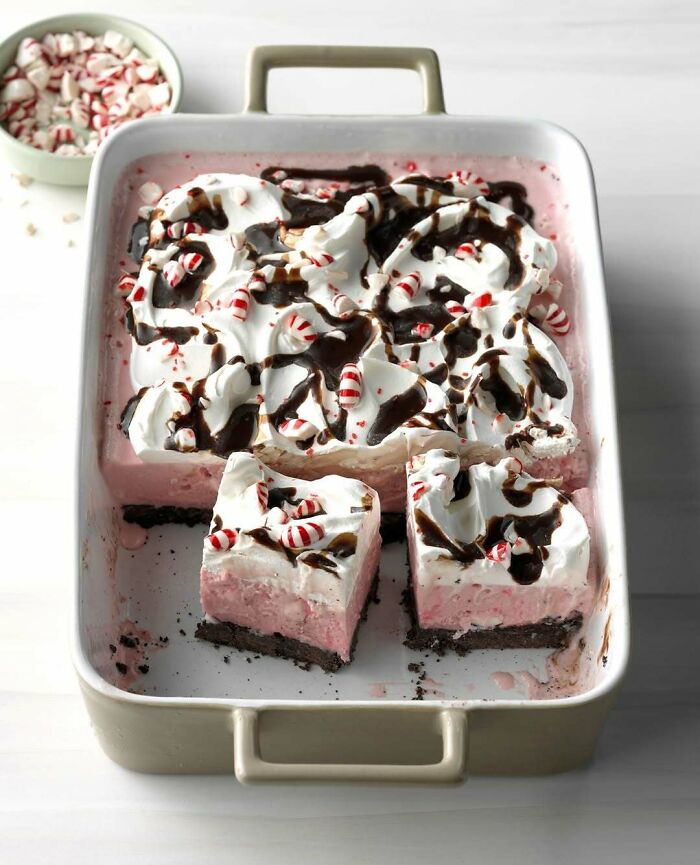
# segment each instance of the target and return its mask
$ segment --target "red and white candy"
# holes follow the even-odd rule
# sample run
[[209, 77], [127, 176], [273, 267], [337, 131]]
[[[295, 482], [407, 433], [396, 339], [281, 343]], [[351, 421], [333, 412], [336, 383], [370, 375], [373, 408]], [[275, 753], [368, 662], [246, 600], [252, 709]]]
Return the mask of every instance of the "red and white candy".
[[469, 241], [458, 246], [453, 254], [457, 259], [463, 260], [476, 257], [477, 251], [476, 247]]
[[481, 177], [469, 170], [464, 170], [460, 169], [452, 172], [445, 178], [458, 186], [469, 187], [468, 191], [473, 195], [488, 195], [490, 191], [488, 183]]
[[448, 300], [445, 304], [446, 311], [455, 318], [465, 314], [467, 311], [466, 307], [456, 301], [452, 300]]
[[282, 531], [280, 538], [281, 543], [287, 548], [298, 549], [308, 547], [319, 541], [323, 538], [325, 533], [323, 527], [317, 523], [312, 521], [308, 521], [303, 523], [296, 522], [291, 524]]
[[129, 294], [135, 287], [137, 278], [136, 275], [128, 274], [125, 273], [121, 275], [116, 284], [116, 290], [122, 294]]
[[185, 269], [179, 261], [171, 260], [164, 265], [162, 271], [163, 276], [170, 287], [174, 288], [182, 282], [186, 274]]
[[343, 368], [341, 373], [339, 387], [337, 393], [338, 403], [340, 407], [346, 410], [354, 408], [360, 401], [362, 394], [362, 375], [358, 367], [355, 363], [348, 363]]
[[502, 564], [508, 567], [510, 562], [511, 548], [510, 544], [506, 541], [500, 541], [486, 552], [486, 559], [495, 563]]
[[309, 321], [294, 313], [287, 319], [287, 328], [290, 335], [297, 340], [304, 342], [312, 342], [317, 338], [317, 334]]
[[256, 489], [257, 499], [259, 504], [263, 511], [267, 509], [269, 497], [269, 491], [268, 487], [266, 483], [261, 481], [256, 484]]
[[229, 306], [232, 310], [233, 317], [241, 321], [245, 321], [247, 317], [251, 300], [250, 292], [246, 288], [242, 287], [235, 290], [230, 301]]
[[547, 309], [541, 305], [536, 306], [531, 309], [530, 314], [536, 321], [540, 322], [543, 328], [556, 335], [564, 335], [568, 334], [571, 328], [571, 323], [568, 315], [564, 309], [556, 303], [551, 303]]
[[294, 508], [290, 514], [290, 518], [295, 520], [307, 517], [312, 516], [322, 511], [322, 507], [317, 496], [312, 495], [309, 497], [304, 499]]
[[188, 252], [190, 253], [185, 253], [179, 256], [179, 262], [187, 273], [194, 273], [201, 265], [204, 259], [200, 253], [194, 252]]
[[417, 272], [411, 272], [400, 280], [396, 285], [396, 288], [402, 292], [408, 299], [412, 299], [417, 293], [421, 285], [421, 275]]
[[[81, 155], [94, 153], [99, 142], [121, 123], [148, 114], [160, 113], [170, 101], [171, 91], [157, 64], [133, 46], [131, 39], [115, 30], [96, 37], [78, 31], [46, 34], [40, 42], [31, 38], [23, 39], [18, 47], [14, 66], [9, 67], [1, 77], [0, 102], [15, 107], [10, 110], [3, 106], [1, 113], [4, 121], [13, 113], [19, 113], [17, 120], [32, 119], [39, 128], [30, 140], [25, 129], [17, 126], [8, 131], [21, 141], [39, 149], [52, 151], [59, 155]], [[53, 123], [71, 120], [70, 134], [50, 128]], [[80, 133], [88, 129], [96, 130], [100, 135], [94, 140]]]
[[353, 310], [357, 309], [357, 304], [348, 296], [340, 292], [332, 297], [332, 304], [339, 317], [344, 318]]
[[465, 299], [469, 309], [477, 309], [484, 308], [491, 305], [493, 302], [492, 293], [486, 292], [478, 295], [472, 295]]
[[313, 265], [317, 267], [323, 267], [327, 266], [335, 261], [334, 257], [328, 253], [323, 252], [315, 256], [308, 256]]
[[215, 552], [226, 551], [236, 544], [237, 536], [237, 531], [230, 529], [220, 529], [206, 536], [204, 543], [206, 549]]
[[417, 480], [413, 481], [409, 484], [408, 493], [413, 501], [415, 502], [426, 492], [428, 488], [426, 484], [423, 481]]
[[411, 334], [423, 340], [429, 339], [433, 333], [434, 327], [432, 324], [424, 322], [417, 322], [411, 329]]
[[280, 433], [291, 440], [297, 441], [302, 441], [307, 439], [316, 434], [318, 431], [317, 427], [310, 422], [301, 418], [292, 418], [284, 420], [280, 423], [278, 429]]
[[179, 451], [188, 452], [194, 451], [196, 449], [197, 445], [196, 435], [193, 429], [188, 427], [182, 427], [176, 431], [173, 437], [175, 444]]

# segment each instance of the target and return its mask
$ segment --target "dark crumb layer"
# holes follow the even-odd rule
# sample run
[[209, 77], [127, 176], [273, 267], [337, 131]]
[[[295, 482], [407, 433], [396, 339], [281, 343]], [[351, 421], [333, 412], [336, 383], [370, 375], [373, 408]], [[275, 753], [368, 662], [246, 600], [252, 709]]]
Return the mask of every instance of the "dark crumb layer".
[[335, 672], [352, 661], [358, 637], [361, 622], [366, 620], [370, 602], [378, 602], [378, 571], [372, 583], [353, 637], [349, 661], [343, 661], [338, 654], [298, 640], [286, 637], [278, 633], [272, 634], [262, 634], [231, 622], [213, 622], [203, 621], [198, 624], [195, 634], [197, 638], [232, 647], [242, 651], [251, 651], [270, 656], [288, 659], [307, 669], [306, 665], [316, 665], [328, 673]]
[[406, 539], [406, 515], [403, 513], [381, 513], [380, 532], [383, 545], [401, 541]]
[[463, 656], [473, 650], [494, 649], [544, 648], [563, 648], [569, 643], [571, 638], [581, 627], [583, 618], [580, 612], [566, 619], [546, 618], [532, 624], [471, 630], [456, 637], [457, 632], [445, 629], [419, 627], [417, 620], [415, 601], [409, 573], [409, 585], [403, 594], [403, 602], [410, 617], [411, 625], [403, 645], [416, 650], [429, 650], [441, 655], [450, 649]]
[[134, 523], [148, 529], [156, 525], [173, 523], [178, 524], [185, 524], [191, 527], [200, 524], [208, 525], [212, 518], [212, 510], [204, 508], [144, 505], [124, 505], [123, 510], [123, 519], [128, 523]]

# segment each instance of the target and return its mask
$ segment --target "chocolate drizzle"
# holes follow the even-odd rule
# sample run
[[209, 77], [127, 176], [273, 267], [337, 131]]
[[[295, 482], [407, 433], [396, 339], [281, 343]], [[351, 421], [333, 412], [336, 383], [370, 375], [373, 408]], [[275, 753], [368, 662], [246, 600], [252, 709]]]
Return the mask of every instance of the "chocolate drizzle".
[[397, 428], [423, 410], [427, 400], [425, 388], [418, 381], [407, 390], [390, 398], [382, 403], [367, 436], [367, 442], [370, 446], [378, 444]]

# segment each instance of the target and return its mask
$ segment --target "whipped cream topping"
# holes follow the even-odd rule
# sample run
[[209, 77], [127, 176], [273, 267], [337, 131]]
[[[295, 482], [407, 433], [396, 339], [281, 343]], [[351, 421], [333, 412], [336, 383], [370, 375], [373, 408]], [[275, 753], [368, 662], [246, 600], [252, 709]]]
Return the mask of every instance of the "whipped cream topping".
[[240, 574], [246, 573], [245, 560], [254, 562], [256, 567], [249, 578], [285, 588], [302, 598], [343, 607], [348, 604], [366, 552], [379, 529], [379, 504], [377, 494], [360, 481], [332, 475], [316, 481], [303, 481], [272, 471], [249, 453], [241, 452], [230, 455], [223, 474], [211, 526], [214, 543], [204, 543], [203, 568], [213, 573], [234, 569]]
[[[136, 228], [131, 250], [142, 254], [142, 266], [127, 300], [127, 324], [132, 337], [131, 377], [139, 396], [127, 413], [124, 424], [137, 454], [147, 460], [206, 459], [248, 447], [284, 451], [294, 456], [328, 453], [349, 461], [369, 452], [387, 460], [418, 452], [439, 434], [454, 435], [454, 448], [478, 445], [533, 458], [566, 454], [577, 445], [576, 432], [570, 420], [573, 394], [570, 375], [556, 345], [526, 317], [530, 299], [546, 289], [557, 258], [553, 244], [536, 233], [524, 218], [498, 203], [505, 195], [524, 215], [528, 212], [509, 184], [490, 184], [464, 170], [445, 178], [407, 177], [381, 187], [364, 184], [305, 192], [285, 178], [278, 182], [244, 175], [204, 174], [164, 195]], [[342, 380], [349, 364], [359, 371], [355, 403], [343, 403]]]
[[492, 466], [484, 462], [462, 470], [458, 454], [436, 449], [412, 458], [408, 466], [409, 530], [414, 541], [418, 564], [413, 575], [421, 587], [435, 583], [454, 585], [467, 583], [488, 586], [537, 585], [542, 588], [561, 587], [575, 591], [586, 587], [589, 558], [589, 532], [584, 518], [565, 495], [559, 491], [556, 481], [536, 479], [523, 472], [519, 460], [509, 457]]

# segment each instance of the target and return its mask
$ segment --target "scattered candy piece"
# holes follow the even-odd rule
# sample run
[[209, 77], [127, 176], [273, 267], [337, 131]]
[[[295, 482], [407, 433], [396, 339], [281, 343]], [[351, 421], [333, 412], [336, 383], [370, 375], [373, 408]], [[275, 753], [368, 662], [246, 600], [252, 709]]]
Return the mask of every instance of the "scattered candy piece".
[[547, 309], [541, 305], [536, 306], [531, 309], [530, 314], [536, 321], [540, 322], [545, 329], [554, 334], [559, 335], [564, 335], [568, 334], [571, 328], [571, 323], [567, 313], [562, 307], [555, 303], [551, 303]]
[[466, 307], [454, 300], [448, 300], [445, 305], [447, 312], [454, 317], [458, 317], [466, 313]]
[[325, 533], [323, 527], [317, 523], [310, 521], [303, 523], [295, 523], [288, 526], [282, 533], [280, 537], [281, 542], [286, 548], [297, 549], [307, 547], [317, 542], [323, 538]]
[[339, 317], [345, 317], [348, 313], [357, 308], [356, 303], [351, 298], [344, 294], [339, 292], [332, 299], [332, 304]]
[[290, 514], [290, 518], [294, 520], [307, 517], [312, 516], [321, 512], [322, 508], [317, 496], [313, 495], [301, 501]]
[[409, 487], [409, 493], [411, 497], [414, 502], [418, 500], [427, 490], [427, 486], [424, 482], [420, 481], [412, 481]]
[[186, 274], [182, 264], [178, 261], [172, 260], [165, 263], [162, 270], [163, 277], [171, 288], [175, 288], [184, 278]]
[[242, 287], [235, 290], [229, 305], [233, 312], [234, 317], [241, 321], [245, 321], [248, 314], [251, 297], [250, 292], [245, 288]]
[[136, 275], [128, 274], [122, 274], [118, 280], [115, 287], [117, 291], [123, 294], [130, 294], [136, 286]]
[[187, 273], [193, 273], [203, 262], [203, 257], [200, 253], [192, 252], [180, 255], [179, 262]]
[[246, 205], [248, 201], [248, 194], [246, 190], [242, 187], [235, 187], [232, 191], [232, 196], [234, 203], [240, 206]]
[[309, 321], [294, 313], [287, 319], [287, 327], [291, 335], [297, 339], [304, 342], [312, 342], [317, 338], [317, 334], [311, 325]]
[[263, 511], [267, 509], [269, 498], [269, 490], [267, 484], [263, 482], [258, 482], [256, 485], [256, 489], [258, 502]]
[[280, 423], [278, 429], [281, 434], [290, 439], [296, 441], [302, 441], [307, 439], [316, 434], [318, 431], [317, 427], [310, 422], [301, 418], [292, 418], [284, 420]]
[[205, 537], [204, 543], [207, 550], [216, 552], [221, 551], [226, 551], [236, 543], [237, 537], [237, 531], [230, 529], [221, 529]]
[[197, 446], [196, 435], [193, 429], [186, 427], [177, 430], [173, 437], [176, 446], [179, 451], [186, 452], [191, 452], [195, 450]]
[[396, 287], [403, 292], [410, 300], [415, 296], [419, 289], [421, 284], [421, 275], [417, 272], [410, 273], [397, 283]]
[[337, 396], [340, 407], [346, 410], [354, 408], [360, 401], [362, 394], [362, 375], [358, 367], [355, 363], [348, 363], [343, 367], [340, 378], [339, 388], [337, 392]]
[[486, 558], [491, 561], [508, 567], [510, 562], [510, 555], [511, 549], [510, 544], [506, 541], [501, 541], [486, 552]]
[[434, 328], [432, 324], [423, 322], [417, 322], [411, 329], [411, 334], [425, 340], [429, 339], [433, 332]]

